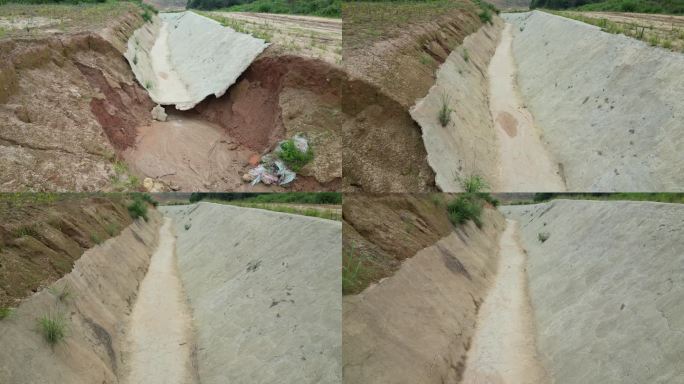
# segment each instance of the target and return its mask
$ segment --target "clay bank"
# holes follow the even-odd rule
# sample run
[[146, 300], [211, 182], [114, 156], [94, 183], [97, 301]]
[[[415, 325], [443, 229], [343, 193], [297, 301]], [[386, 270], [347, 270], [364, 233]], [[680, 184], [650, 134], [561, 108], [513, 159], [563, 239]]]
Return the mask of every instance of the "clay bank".
[[[189, 11], [153, 15], [145, 22], [137, 12], [128, 12], [91, 31], [53, 34], [25, 39], [13, 38], [0, 41], [8, 59], [0, 69], [3, 85], [0, 101], [2, 124], [0, 168], [2, 172], [0, 183], [5, 190], [141, 190], [155, 191], [240, 190], [333, 190], [341, 179], [340, 128], [344, 117], [340, 112], [338, 87], [347, 79], [344, 71], [335, 64], [315, 56], [283, 50], [281, 46], [236, 30], [213, 19]], [[341, 24], [333, 26], [341, 36]]]

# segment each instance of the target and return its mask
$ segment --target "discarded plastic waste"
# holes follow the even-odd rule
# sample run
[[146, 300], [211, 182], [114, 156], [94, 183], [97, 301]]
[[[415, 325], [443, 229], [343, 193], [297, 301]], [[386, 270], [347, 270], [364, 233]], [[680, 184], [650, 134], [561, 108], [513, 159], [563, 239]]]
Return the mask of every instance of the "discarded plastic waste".
[[[282, 160], [277, 156], [281, 151], [281, 144], [286, 141], [281, 141], [272, 153], [264, 155], [261, 159], [261, 164], [251, 169], [243, 176], [243, 180], [252, 184], [250, 185], [255, 185], [260, 182], [266, 185], [276, 184], [281, 185], [287, 185], [296, 179], [296, 173], [288, 168]], [[308, 141], [302, 134], [295, 134], [292, 139], [297, 150], [305, 154], [309, 149]]]

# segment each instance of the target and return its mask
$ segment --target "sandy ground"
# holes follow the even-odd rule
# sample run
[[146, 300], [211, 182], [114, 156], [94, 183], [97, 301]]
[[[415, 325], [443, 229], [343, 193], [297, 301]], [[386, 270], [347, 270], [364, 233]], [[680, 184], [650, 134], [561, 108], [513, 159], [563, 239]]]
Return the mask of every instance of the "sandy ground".
[[172, 219], [166, 218], [160, 230], [158, 248], [152, 256], [148, 272], [141, 284], [137, 299], [131, 317], [129, 338], [131, 347], [130, 368], [127, 384], [190, 384], [195, 382], [194, 377], [191, 373], [191, 362], [192, 336], [191, 315], [185, 301], [185, 296], [176, 263], [175, 250], [175, 238], [172, 232]]
[[[123, 155], [127, 162], [134, 168], [149, 177], [160, 180], [176, 189], [187, 191], [193, 191], [202, 189], [221, 190], [234, 190], [252, 188], [243, 182], [239, 173], [248, 163], [249, 156], [256, 152], [241, 147], [230, 138], [221, 127], [198, 118], [180, 114], [170, 114], [166, 122], [154, 122], [149, 126], [140, 128], [136, 145], [126, 150]], [[265, 186], [255, 186], [256, 190]]]
[[550, 191], [564, 191], [565, 187], [558, 166], [552, 159], [541, 140], [540, 133], [535, 124], [533, 116], [525, 106], [517, 89], [516, 67], [512, 52], [512, 26], [509, 22], [504, 27], [499, 45], [491, 61], [488, 69], [489, 79], [489, 105], [494, 126], [497, 134], [500, 157], [500, 183], [499, 190], [513, 192]]
[[478, 328], [475, 334], [473, 345], [468, 354], [463, 380], [463, 384], [539, 384], [548, 382], [545, 371], [537, 359], [533, 313], [527, 293], [526, 254], [519, 244], [517, 222], [507, 218], [507, 226], [500, 239], [500, 256], [497, 278], [478, 313]]
[[318, 58], [333, 64], [340, 64], [342, 59], [342, 19], [336, 19], [308, 16], [241, 12], [211, 12], [210, 15], [224, 17], [232, 20], [247, 31], [268, 35], [269, 41], [275, 45], [270, 49], [308, 57]]

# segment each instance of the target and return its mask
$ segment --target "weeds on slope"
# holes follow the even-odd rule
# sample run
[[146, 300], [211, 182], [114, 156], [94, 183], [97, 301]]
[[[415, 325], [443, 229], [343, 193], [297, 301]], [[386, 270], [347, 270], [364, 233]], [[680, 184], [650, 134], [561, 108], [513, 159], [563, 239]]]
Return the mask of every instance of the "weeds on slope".
[[127, 208], [130, 215], [134, 220], [141, 217], [146, 221], [148, 220], [147, 209], [148, 209], [147, 204], [142, 198], [137, 195], [136, 196], [133, 201], [129, 204]]
[[2, 320], [9, 317], [13, 315], [14, 311], [14, 309], [9, 307], [0, 307], [0, 320]]
[[614, 21], [600, 15], [593, 15], [590, 13], [582, 13], [574, 11], [565, 11], [547, 10], [543, 10], [549, 13], [583, 22], [587, 24], [598, 26], [602, 31], [613, 34], [622, 34], [626, 36], [641, 40], [653, 46], [659, 46], [665, 49], [672, 50], [680, 50], [684, 52], [684, 28], [681, 20], [678, 25], [674, 20], [671, 24], [658, 26], [649, 21], [644, 20], [642, 25], [635, 17], [635, 21], [626, 22], [620, 21]]
[[53, 346], [62, 341], [66, 335], [67, 325], [65, 318], [61, 313], [47, 313], [38, 319], [39, 329], [42, 334], [45, 341], [52, 346]]
[[343, 295], [353, 294], [361, 292], [364, 288], [368, 286], [370, 281], [372, 281], [376, 271], [370, 262], [371, 260], [368, 256], [358, 251], [357, 253], [353, 245], [343, 253], [342, 273], [342, 291]]
[[486, 203], [497, 206], [499, 202], [488, 193], [489, 186], [481, 176], [474, 175], [460, 180], [464, 193], [459, 194], [457, 197], [447, 204], [447, 210], [450, 221], [456, 226], [465, 224], [468, 221], [473, 221], [479, 229], [483, 224], [481, 218], [482, 211]]
[[438, 113], [438, 118], [440, 123], [442, 127], [446, 127], [450, 122], [452, 109], [449, 106], [450, 98], [448, 94], [444, 94], [441, 101], [442, 103], [441, 107]]

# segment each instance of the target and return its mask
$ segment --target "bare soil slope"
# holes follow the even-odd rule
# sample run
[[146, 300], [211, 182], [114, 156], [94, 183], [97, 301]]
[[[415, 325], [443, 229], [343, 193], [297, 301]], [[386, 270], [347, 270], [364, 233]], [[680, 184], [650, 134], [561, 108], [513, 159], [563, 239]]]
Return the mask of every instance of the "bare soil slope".
[[[143, 22], [138, 8], [83, 31], [46, 37], [40, 34], [33, 38], [17, 38], [0, 41], [0, 50], [4, 59], [0, 65], [0, 184], [5, 191], [37, 190], [72, 191], [112, 190], [112, 179], [127, 178], [115, 171], [113, 163], [116, 152], [134, 144], [137, 126], [149, 122], [152, 105], [146, 93], [135, 81], [122, 54], [127, 37]], [[80, 17], [79, 13], [74, 10], [74, 17]]]
[[482, 24], [478, 16], [478, 8], [470, 2], [438, 2], [423, 3], [368, 3], [350, 2], [343, 5], [344, 28], [343, 33], [343, 65], [353, 79], [350, 86], [343, 89], [342, 109], [351, 119], [344, 128], [344, 188], [349, 191], [384, 192], [418, 192], [435, 190], [434, 173], [428, 164], [420, 128], [410, 117], [408, 110], [419, 98], [424, 97], [433, 84], [438, 66], [445, 61], [450, 52], [461, 43], [466, 36], [476, 31]]
[[71, 271], [75, 263], [85, 251], [118, 234], [132, 222], [126, 208], [126, 199], [118, 196], [104, 197], [86, 197], [63, 195], [22, 195], [2, 194], [0, 200], [0, 306], [13, 306], [26, 297], [44, 288]]
[[[344, 201], [345, 223], [351, 221], [354, 225], [345, 225], [345, 250], [355, 243], [361, 252], [386, 252], [368, 257], [371, 261], [391, 257], [396, 261], [395, 268], [381, 277], [389, 276], [368, 287], [359, 294], [348, 295], [343, 297], [343, 354], [345, 383], [429, 383], [460, 382], [466, 363], [466, 357], [475, 329], [478, 310], [496, 273], [498, 258], [498, 237], [505, 226], [502, 216], [494, 210], [485, 209], [482, 229], [478, 229], [472, 222], [454, 230], [441, 207], [426, 196], [393, 195], [383, 198], [370, 198], [359, 196]], [[353, 216], [348, 216], [347, 211], [354, 211]], [[415, 255], [408, 253], [417, 248]]]
[[[119, 384], [125, 375], [123, 364], [127, 359], [128, 346], [126, 332], [127, 323], [137, 295], [138, 286], [145, 276], [150, 258], [157, 242], [160, 217], [155, 211], [151, 211], [147, 222], [140, 218], [121, 231], [119, 235], [85, 251], [65, 276], [49, 285], [52, 290], [43, 289], [23, 300], [14, 313], [1, 321], [0, 343], [5, 347], [0, 350], [0, 380], [4, 383], [30, 383]], [[52, 346], [45, 340], [38, 323], [38, 319], [49, 315], [64, 322], [65, 338]], [[96, 201], [92, 206], [101, 208]]]

